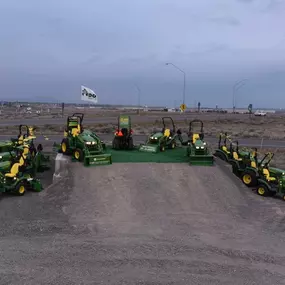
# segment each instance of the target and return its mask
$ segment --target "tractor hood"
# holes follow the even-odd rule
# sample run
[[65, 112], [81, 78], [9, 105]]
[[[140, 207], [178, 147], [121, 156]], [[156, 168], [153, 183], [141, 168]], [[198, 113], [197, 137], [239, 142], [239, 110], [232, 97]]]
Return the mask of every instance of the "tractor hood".
[[150, 136], [150, 139], [159, 139], [164, 136], [163, 133], [159, 132], [155, 133]]
[[285, 175], [285, 170], [279, 169], [280, 168], [270, 167], [269, 170], [271, 174], [275, 174], [277, 176]]
[[195, 145], [196, 149], [202, 149], [206, 148], [206, 143], [201, 140], [196, 140]]
[[84, 130], [80, 135], [81, 139], [85, 142], [93, 142], [98, 140], [98, 136], [97, 138], [96, 135], [92, 132], [89, 130]]

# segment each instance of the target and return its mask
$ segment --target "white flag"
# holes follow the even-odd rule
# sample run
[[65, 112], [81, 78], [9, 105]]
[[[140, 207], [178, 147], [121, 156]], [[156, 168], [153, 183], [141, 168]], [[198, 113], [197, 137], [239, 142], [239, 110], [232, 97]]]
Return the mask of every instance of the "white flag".
[[98, 103], [98, 98], [95, 92], [91, 89], [84, 86], [81, 86], [81, 100], [86, 101], [88, 101], [94, 103]]

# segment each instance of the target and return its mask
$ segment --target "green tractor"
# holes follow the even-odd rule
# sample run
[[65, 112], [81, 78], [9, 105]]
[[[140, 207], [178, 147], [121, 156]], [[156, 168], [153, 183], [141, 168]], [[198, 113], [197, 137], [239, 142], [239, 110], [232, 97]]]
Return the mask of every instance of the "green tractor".
[[120, 115], [118, 118], [118, 125], [112, 144], [112, 148], [116, 150], [131, 150], [134, 148], [133, 137], [132, 138], [133, 131], [131, 127], [131, 120], [130, 116], [126, 115]]
[[[226, 133], [220, 133], [219, 138], [218, 147], [219, 148], [215, 150], [214, 156], [219, 158], [227, 162], [231, 162], [233, 160], [240, 160], [244, 157], [249, 157], [250, 153], [248, 150], [239, 150], [239, 142], [237, 141], [232, 141], [231, 137]], [[229, 148], [228, 146], [229, 143]]]
[[271, 177], [269, 173], [269, 172], [262, 177], [261, 177], [257, 180], [257, 184], [256, 191], [258, 195], [263, 196], [277, 196], [281, 197], [285, 202], [285, 172], [283, 172], [280, 176], [280, 174], [276, 177]]
[[11, 164], [10, 170], [5, 173], [0, 172], [0, 193], [7, 193], [16, 194], [21, 196], [24, 195], [27, 190], [32, 190], [38, 192], [42, 191], [43, 188], [41, 182], [37, 179], [33, 177], [25, 171], [25, 159], [22, 153], [19, 159], [17, 156], [18, 160], [13, 161]]
[[[156, 153], [160, 151], [164, 152], [166, 148], [173, 149], [176, 147], [177, 143], [176, 144], [177, 135], [175, 125], [173, 119], [170, 117], [163, 117], [162, 120], [163, 127], [161, 131], [160, 132], [156, 132], [150, 135], [147, 140], [145, 144], [141, 144], [139, 148], [139, 151], [146, 152]], [[171, 125], [172, 125], [172, 129], [166, 128], [166, 121], [170, 121]]]
[[233, 173], [239, 177], [246, 186], [250, 187], [254, 187], [258, 185], [258, 179], [264, 179], [267, 181], [277, 181], [284, 174], [284, 170], [269, 167], [269, 165], [274, 156], [271, 152], [266, 153], [262, 159], [258, 161], [257, 154], [257, 149], [255, 148], [252, 152], [249, 159], [245, 158], [241, 161], [236, 161], [232, 165]]
[[61, 143], [61, 152], [64, 154], [72, 154], [74, 159], [77, 161], [83, 162], [85, 166], [104, 165], [112, 163], [111, 154], [105, 153], [105, 145], [97, 135], [93, 132], [89, 130], [83, 129], [82, 122], [83, 122], [84, 114], [80, 113], [75, 113], [71, 116], [68, 116], [67, 121], [67, 126], [64, 133], [64, 137]]
[[[204, 135], [203, 122], [200, 120], [195, 120], [191, 121], [189, 125], [189, 131], [188, 135], [189, 139], [187, 150], [187, 156], [189, 157], [189, 161], [190, 165], [212, 166], [214, 163], [214, 158], [207, 146], [207, 144], [204, 140]], [[199, 124], [200, 125], [200, 129], [198, 132], [194, 132], [193, 129], [195, 124]]]

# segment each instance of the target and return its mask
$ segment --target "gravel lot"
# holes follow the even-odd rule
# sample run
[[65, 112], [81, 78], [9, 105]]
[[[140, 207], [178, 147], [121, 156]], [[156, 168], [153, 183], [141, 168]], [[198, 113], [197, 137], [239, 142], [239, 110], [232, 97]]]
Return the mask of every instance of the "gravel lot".
[[59, 183], [48, 188], [40, 194], [30, 193], [23, 197], [2, 196], [0, 209], [1, 221], [0, 231], [1, 239], [0, 284], [36, 284], [178, 284], [285, 284], [285, 250], [284, 243], [285, 219], [284, 202], [271, 198], [262, 198], [241, 185], [239, 181], [230, 175], [230, 170], [225, 166], [203, 167], [192, 167], [182, 164], [116, 164], [94, 168], [85, 168], [77, 164], [70, 164], [70, 175]]

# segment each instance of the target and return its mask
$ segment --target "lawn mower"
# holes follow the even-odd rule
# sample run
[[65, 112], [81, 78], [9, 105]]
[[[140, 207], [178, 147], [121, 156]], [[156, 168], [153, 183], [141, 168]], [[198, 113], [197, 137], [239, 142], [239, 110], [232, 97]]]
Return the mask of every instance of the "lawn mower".
[[[177, 137], [175, 125], [173, 119], [170, 117], [163, 117], [162, 120], [163, 127], [161, 131], [160, 132], [156, 132], [150, 135], [147, 140], [145, 144], [140, 145], [139, 150], [140, 151], [147, 152], [156, 153], [160, 151], [163, 152], [166, 148], [173, 149], [176, 147], [176, 139]], [[170, 129], [166, 128], [166, 121], [169, 120], [172, 126], [172, 129]]]
[[104, 144], [97, 135], [93, 132], [89, 130], [83, 129], [82, 122], [83, 122], [84, 114], [80, 113], [75, 113], [71, 116], [68, 116], [67, 121], [67, 126], [64, 132], [64, 137], [61, 143], [61, 152], [64, 154], [72, 154], [75, 161], [83, 162], [85, 166], [97, 165], [110, 164], [112, 163], [111, 154], [104, 153]]
[[[204, 135], [203, 122], [200, 120], [194, 120], [190, 122], [189, 127], [189, 131], [188, 135], [189, 139], [187, 150], [187, 156], [189, 156], [189, 159], [190, 165], [210, 166], [214, 164], [214, 158], [212, 154], [210, 154], [210, 152], [207, 146], [206, 142], [204, 142]], [[194, 132], [193, 129], [195, 124], [199, 124], [200, 125], [200, 129], [198, 132]]]
[[[230, 136], [226, 133], [220, 133], [219, 136], [218, 149], [215, 150], [214, 156], [215, 156], [227, 162], [231, 162], [231, 160], [240, 160], [244, 157], [249, 157], [250, 153], [248, 150], [242, 151], [239, 150], [239, 142], [237, 141], [233, 141]], [[223, 140], [224, 138], [223, 143], [222, 142], [222, 138]], [[228, 146], [229, 143], [229, 148]]]
[[126, 115], [120, 115], [118, 118], [118, 125], [112, 144], [112, 148], [118, 150], [130, 150], [134, 148], [133, 138], [132, 136], [133, 132], [131, 128], [131, 120], [130, 116]]

